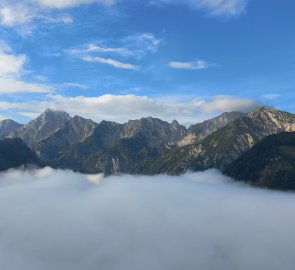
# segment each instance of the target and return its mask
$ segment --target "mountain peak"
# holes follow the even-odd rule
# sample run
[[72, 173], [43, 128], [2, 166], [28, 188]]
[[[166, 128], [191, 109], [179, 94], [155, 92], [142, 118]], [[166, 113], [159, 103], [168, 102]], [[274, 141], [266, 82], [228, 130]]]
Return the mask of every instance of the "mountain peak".
[[40, 115], [35, 119], [31, 121], [27, 124], [21, 127], [14, 135], [17, 137], [21, 138], [24, 142], [30, 146], [35, 143], [39, 141], [44, 139], [54, 132], [61, 126], [66, 122], [71, 119], [70, 115], [68, 113], [61, 111], [55, 111], [51, 109], [47, 109]]
[[46, 113], [55, 112], [56, 110], [49, 108], [48, 108], [43, 112]]
[[46, 109], [41, 115], [31, 122], [40, 122], [40, 124], [45, 124], [42, 122], [51, 122], [55, 121], [59, 122], [60, 121], [66, 121], [71, 119], [70, 115], [66, 112], [60, 110]]
[[5, 120], [0, 121], [0, 138], [4, 138], [10, 135], [15, 132], [22, 127], [22, 124], [20, 124], [16, 122], [13, 120], [9, 119], [5, 119]]
[[69, 114], [65, 112], [60, 110], [56, 110], [49, 108], [47, 109], [42, 113], [41, 114], [40, 116], [55, 115], [65, 115], [69, 116]]
[[276, 109], [272, 107], [268, 107], [264, 106], [266, 107], [258, 107], [256, 108], [248, 114], [248, 118], [249, 117], [253, 119], [257, 119], [262, 117], [265, 118], [270, 118], [281, 117], [279, 118], [286, 117], [293, 117], [294, 115], [290, 113], [281, 111]]
[[171, 124], [173, 126], [179, 126], [179, 122], [178, 121], [174, 119]]
[[262, 106], [261, 107], [257, 107], [251, 111], [248, 115], [249, 117], [263, 113], [267, 113], [271, 112], [274, 113], [279, 112], [278, 110], [272, 107]]
[[21, 126], [23, 125], [11, 119], [3, 119], [5, 120], [1, 120], [0, 123], [0, 127], [10, 125], [16, 125]]

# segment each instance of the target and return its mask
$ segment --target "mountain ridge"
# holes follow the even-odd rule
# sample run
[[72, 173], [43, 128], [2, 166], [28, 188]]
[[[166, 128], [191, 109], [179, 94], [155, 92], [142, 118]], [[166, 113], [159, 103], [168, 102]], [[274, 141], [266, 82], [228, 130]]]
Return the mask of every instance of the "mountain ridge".
[[[295, 115], [268, 107], [259, 107], [247, 114], [236, 112], [226, 113], [187, 128], [181, 125], [175, 120], [171, 123], [156, 118], [148, 117], [129, 121], [123, 124], [103, 120], [99, 123], [77, 116], [71, 117], [67, 112], [47, 110], [38, 117], [20, 128], [15, 132], [14, 136], [24, 140], [38, 156], [44, 164], [57, 168], [66, 169], [71, 169], [78, 172], [96, 174], [96, 173], [113, 174], [125, 173], [134, 174], [182, 174], [188, 170], [197, 171], [212, 168], [223, 170], [265, 138], [271, 135], [286, 132], [295, 132]], [[194, 139], [183, 144], [189, 135]]]

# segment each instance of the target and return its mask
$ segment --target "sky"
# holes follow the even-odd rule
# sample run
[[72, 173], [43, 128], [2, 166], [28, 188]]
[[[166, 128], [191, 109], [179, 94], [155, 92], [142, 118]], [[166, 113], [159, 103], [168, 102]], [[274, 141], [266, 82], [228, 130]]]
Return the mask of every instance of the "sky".
[[65, 110], [72, 115], [78, 114], [96, 121], [107, 120], [122, 122], [132, 119], [151, 116], [170, 121], [176, 119], [182, 123], [196, 123], [226, 111], [248, 111], [257, 106], [266, 105], [295, 113], [295, 50], [295, 2], [290, 0], [100, 0], [0, 0], [0, 119], [10, 118], [24, 123], [35, 117], [47, 108]]
[[294, 206], [295, 200], [294, 193], [269, 191], [244, 185], [224, 176], [216, 170], [194, 173], [189, 172], [181, 176], [136, 176], [124, 175], [105, 178], [101, 175], [86, 176], [69, 171], [54, 170], [50, 168], [35, 170], [12, 170], [1, 173], [0, 192], [0, 269], [19, 270], [27, 269], [34, 270], [91, 270], [104, 269], [112, 270], [149, 269], [176, 270], [181, 269], [240, 270], [257, 269], [262, 270], [294, 270], [295, 226]]

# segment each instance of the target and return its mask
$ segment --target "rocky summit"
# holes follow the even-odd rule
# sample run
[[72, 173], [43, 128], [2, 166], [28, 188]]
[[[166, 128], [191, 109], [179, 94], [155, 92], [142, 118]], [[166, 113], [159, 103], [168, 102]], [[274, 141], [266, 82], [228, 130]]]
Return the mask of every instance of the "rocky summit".
[[10, 119], [8, 119], [0, 121], [0, 139], [7, 137], [14, 133], [22, 127], [23, 125], [16, 122], [15, 121]]

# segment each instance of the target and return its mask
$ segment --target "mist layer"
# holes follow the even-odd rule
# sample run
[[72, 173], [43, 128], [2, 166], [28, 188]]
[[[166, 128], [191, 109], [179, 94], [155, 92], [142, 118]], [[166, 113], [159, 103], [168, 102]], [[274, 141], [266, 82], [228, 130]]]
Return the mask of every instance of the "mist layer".
[[21, 270], [97, 270], [142, 270], [159, 269], [246, 270], [250, 269], [269, 270], [276, 269], [293, 270], [295, 263], [295, 217], [294, 212], [295, 194], [256, 189], [234, 182], [214, 170], [200, 173], [188, 173], [180, 177], [164, 176], [115, 176], [104, 178], [100, 175], [94, 176], [82, 175], [67, 171], [56, 171], [47, 168], [33, 171], [13, 170], [0, 175], [0, 269]]

